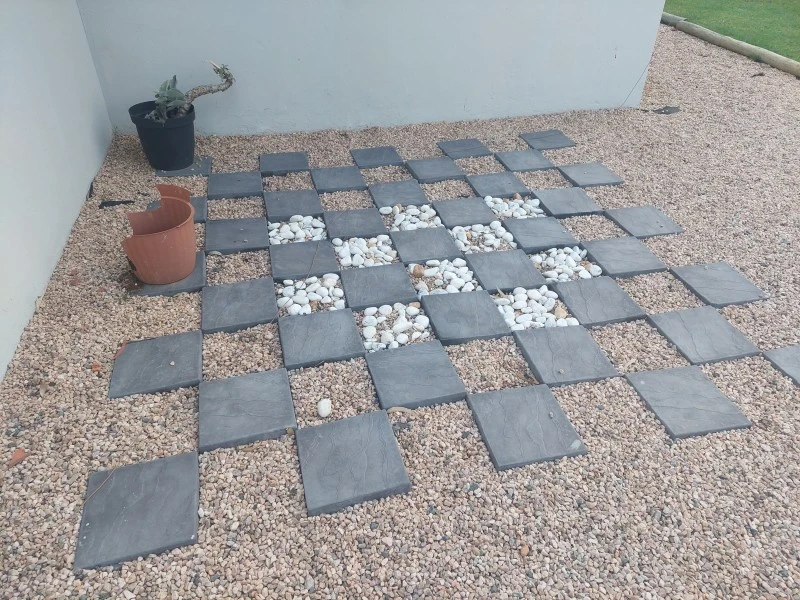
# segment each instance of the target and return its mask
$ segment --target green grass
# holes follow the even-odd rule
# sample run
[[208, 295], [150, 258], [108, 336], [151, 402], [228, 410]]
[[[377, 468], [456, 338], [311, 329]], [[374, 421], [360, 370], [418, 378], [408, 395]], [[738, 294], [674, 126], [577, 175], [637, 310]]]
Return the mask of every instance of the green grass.
[[714, 31], [764, 48], [796, 60], [800, 60], [800, 0], [666, 0], [665, 11], [685, 18], [691, 22], [705, 27]]

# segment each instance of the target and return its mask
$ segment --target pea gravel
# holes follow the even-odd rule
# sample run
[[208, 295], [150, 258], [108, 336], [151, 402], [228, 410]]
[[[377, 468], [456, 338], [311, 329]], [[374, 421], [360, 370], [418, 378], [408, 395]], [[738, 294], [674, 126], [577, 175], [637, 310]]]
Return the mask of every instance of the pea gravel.
[[263, 178], [263, 182], [265, 191], [287, 191], [309, 189], [313, 189], [313, 183], [309, 172], [296, 172], [281, 176], [271, 176]]
[[273, 323], [269, 323], [231, 333], [225, 332], [203, 335], [203, 375], [206, 380], [216, 379], [275, 369], [283, 367], [283, 360], [277, 325]]
[[484, 156], [482, 157], [473, 157], [453, 160], [467, 175], [473, 175], [505, 171], [503, 165], [492, 156]]
[[362, 169], [361, 172], [366, 184], [371, 185], [378, 183], [389, 182], [393, 182], [412, 179], [410, 172], [403, 166], [388, 166], [366, 169]]
[[421, 184], [429, 201], [447, 200], [475, 196], [475, 193], [466, 181], [460, 180], [447, 180], [445, 181], [429, 184]]
[[566, 218], [561, 220], [561, 224], [573, 233], [573, 234], [579, 241], [583, 241], [614, 238], [626, 235], [615, 223], [606, 217], [601, 215], [586, 215]]
[[259, 251], [236, 253], [224, 255], [215, 255], [211, 254], [206, 257], [206, 276], [208, 285], [220, 285], [234, 283], [241, 281], [271, 276], [271, 266], [268, 250]]
[[322, 206], [325, 211], [344, 210], [371, 208], [375, 207], [368, 191], [345, 191], [343, 192], [337, 192], [320, 194], [320, 198]]
[[447, 346], [446, 350], [450, 359], [469, 393], [485, 392], [538, 384], [511, 335], [501, 338], [488, 340], [477, 340], [463, 344]]
[[214, 200], [208, 203], [208, 219], [236, 219], [256, 217], [266, 217], [266, 212], [263, 197], [259, 198], [227, 199]]
[[660, 335], [656, 329], [643, 320], [619, 323], [589, 330], [595, 341], [605, 352], [612, 364], [622, 373], [664, 369], [686, 366], [690, 364], [678, 352], [673, 345]]
[[699, 299], [677, 279], [670, 273], [663, 272], [651, 274], [641, 275], [629, 278], [615, 280], [647, 314], [651, 314], [697, 307], [702, 305]]
[[548, 169], [546, 170], [541, 170], [526, 172], [514, 173], [529, 190], [553, 188], [573, 187], [556, 169]]

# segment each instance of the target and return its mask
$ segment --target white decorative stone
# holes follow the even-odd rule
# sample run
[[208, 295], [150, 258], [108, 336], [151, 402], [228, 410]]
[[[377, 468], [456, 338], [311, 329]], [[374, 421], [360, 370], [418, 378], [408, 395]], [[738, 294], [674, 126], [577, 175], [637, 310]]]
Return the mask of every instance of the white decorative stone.
[[324, 398], [318, 402], [317, 407], [318, 415], [322, 418], [327, 418], [332, 412], [332, 406], [330, 398]]

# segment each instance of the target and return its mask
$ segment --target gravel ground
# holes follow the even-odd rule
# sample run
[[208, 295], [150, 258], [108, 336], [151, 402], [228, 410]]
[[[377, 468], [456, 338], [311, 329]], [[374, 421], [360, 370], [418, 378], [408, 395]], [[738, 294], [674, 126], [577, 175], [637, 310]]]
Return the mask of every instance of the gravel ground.
[[562, 225], [572, 232], [579, 241], [585, 241], [611, 238], [625, 236], [625, 232], [620, 229], [615, 223], [606, 217], [601, 215], [586, 215], [567, 218], [561, 220]]
[[667, 340], [658, 333], [656, 329], [643, 320], [613, 324], [590, 330], [592, 336], [620, 373], [627, 373], [648, 370], [657, 370], [685, 366], [689, 364]]
[[265, 191], [285, 191], [309, 189], [314, 189], [313, 182], [311, 178], [310, 172], [297, 172], [291, 173], [284, 176], [271, 176], [263, 178], [264, 186]]
[[208, 219], [235, 219], [255, 217], [266, 217], [266, 212], [263, 198], [251, 197], [253, 198], [231, 199], [225, 199], [213, 200], [208, 203]]
[[218, 379], [284, 367], [277, 324], [269, 323], [232, 333], [222, 332], [203, 336], [203, 374], [205, 380]]
[[[623, 279], [615, 280], [646, 313], [651, 314], [701, 306], [701, 302], [695, 295], [670, 273], [654, 273]], [[761, 302], [753, 307], [765, 304]]]
[[[118, 242], [128, 232], [124, 212], [144, 208], [157, 183], [133, 136], [117, 136], [0, 388], [0, 440], [7, 454], [23, 446], [31, 455], [13, 468], [0, 461], [0, 596], [9, 598], [102, 597], [182, 598], [217, 597], [499, 597], [798, 597], [799, 593], [800, 421], [798, 390], [761, 357], [705, 366], [704, 370], [752, 421], [754, 428], [673, 443], [624, 378], [555, 388], [553, 392], [588, 449], [587, 456], [496, 473], [465, 403], [390, 414], [412, 485], [411, 493], [308, 519], [293, 436], [202, 455], [199, 543], [121, 566], [76, 575], [70, 570], [88, 473], [194, 448], [195, 391], [107, 400], [107, 386], [114, 355], [123, 341], [198, 327], [197, 293], [169, 299], [129, 299], [126, 290], [128, 266]], [[520, 148], [519, 132], [561, 127], [579, 147], [547, 153], [560, 164], [599, 159], [624, 178], [627, 184], [590, 192], [604, 208], [653, 203], [686, 228], [686, 233], [645, 242], [669, 266], [727, 259], [771, 295], [769, 300], [723, 312], [762, 348], [798, 342], [800, 282], [788, 267], [800, 261], [797, 207], [800, 173], [796, 168], [800, 146], [797, 79], [670, 29], [661, 29], [640, 110], [615, 110], [346, 132], [331, 131], [270, 136], [197, 138], [198, 154], [212, 154], [214, 171], [256, 170], [259, 152], [308, 150], [313, 168], [351, 164], [349, 148], [391, 144], [407, 159], [440, 155], [435, 141], [476, 136], [494, 150]], [[250, 343], [227, 333], [205, 343], [207, 377], [280, 366], [275, 326], [266, 326]], [[667, 310], [688, 300], [662, 274], [622, 282], [644, 308]], [[488, 351], [478, 351], [459, 370], [491, 374]], [[135, 199], [135, 205], [98, 210], [101, 199]], [[649, 112], [666, 105], [682, 108], [673, 116]], [[426, 191], [453, 197], [446, 182]]]
[[344, 192], [325, 193], [320, 194], [320, 198], [322, 206], [325, 211], [344, 210], [366, 208], [373, 208], [374, 204], [368, 191], [346, 191]]
[[220, 285], [264, 277], [271, 275], [271, 264], [269, 260], [269, 250], [238, 253], [223, 255], [208, 255], [206, 269], [207, 285]]
[[453, 160], [467, 175], [473, 175], [505, 171], [503, 165], [492, 156], [484, 156], [482, 157], [473, 157]]
[[487, 340], [478, 340], [463, 344], [448, 346], [446, 350], [452, 362], [469, 393], [474, 393], [534, 385], [538, 383], [528, 367], [523, 356], [512, 337], [508, 336], [497, 339]]
[[371, 185], [384, 182], [392, 182], [413, 179], [409, 171], [403, 166], [387, 166], [375, 168], [365, 169], [360, 170], [367, 185]]
[[430, 201], [445, 200], [476, 196], [475, 193], [466, 181], [458, 180], [448, 180], [430, 184], [420, 184]]
[[552, 188], [572, 187], [571, 183], [562, 176], [560, 172], [555, 169], [542, 170], [527, 172], [516, 173], [517, 176], [529, 190]]
[[205, 245], [205, 224], [197, 223], [195, 225], [196, 247], [197, 251], [204, 251]]

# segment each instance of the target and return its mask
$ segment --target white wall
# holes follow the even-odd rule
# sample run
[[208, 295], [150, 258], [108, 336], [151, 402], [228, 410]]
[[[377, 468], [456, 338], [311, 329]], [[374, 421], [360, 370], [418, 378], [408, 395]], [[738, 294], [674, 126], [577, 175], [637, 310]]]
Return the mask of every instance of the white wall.
[[160, 82], [176, 73], [183, 89], [215, 79], [205, 60], [230, 64], [238, 82], [226, 93], [198, 100], [197, 130], [216, 134], [280, 132], [506, 116], [638, 105], [663, 6], [663, 0], [233, 0], [77, 0], [114, 127], [132, 132], [126, 108], [149, 98]]
[[0, 379], [13, 354], [21, 334], [34, 310], [35, 300], [44, 290], [92, 181], [102, 162], [111, 138], [111, 129], [102, 93], [86, 40], [79, 12], [74, 0], [0, 0]]

